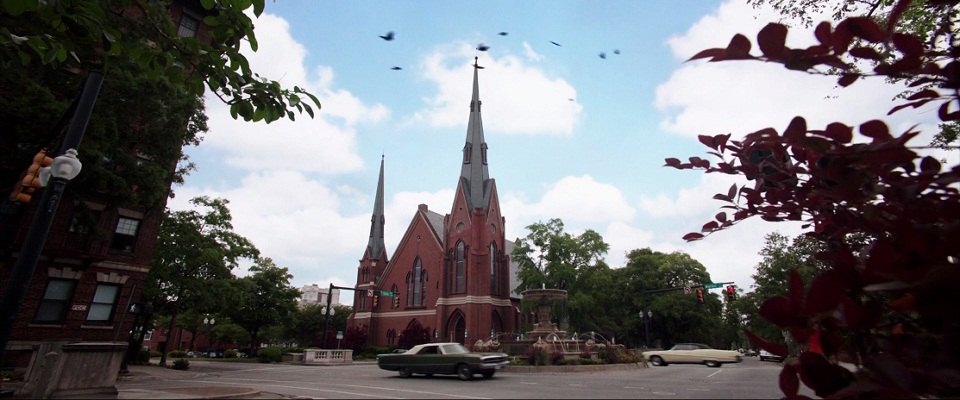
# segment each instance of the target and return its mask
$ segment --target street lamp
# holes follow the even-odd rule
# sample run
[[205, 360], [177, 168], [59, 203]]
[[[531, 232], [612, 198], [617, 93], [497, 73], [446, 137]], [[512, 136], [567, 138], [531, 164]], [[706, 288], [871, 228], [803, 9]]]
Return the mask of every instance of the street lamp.
[[42, 168], [40, 172], [41, 183], [45, 186], [50, 186], [43, 193], [13, 270], [2, 299], [1, 321], [4, 328], [0, 331], [0, 354], [5, 350], [8, 340], [10, 331], [14, 325], [19, 308], [24, 298], [41, 253], [67, 183], [78, 175], [82, 168], [82, 164], [77, 157], [77, 151], [73, 148], [69, 148], [64, 153], [55, 158], [51, 166]]
[[[208, 357], [213, 357], [215, 354], [215, 350], [210, 350], [214, 348], [212, 337], [213, 335], [213, 327], [215, 324], [215, 318], [211, 316], [203, 318], [203, 324], [207, 327], [206, 332], [207, 330]], [[213, 355], [210, 354], [213, 353]]]
[[648, 342], [649, 344], [649, 325], [652, 318], [652, 310], [648, 310], [644, 311], [639, 311], [638, 315], [644, 325], [645, 334], [644, 341], [644, 347], [647, 348], [649, 347]]

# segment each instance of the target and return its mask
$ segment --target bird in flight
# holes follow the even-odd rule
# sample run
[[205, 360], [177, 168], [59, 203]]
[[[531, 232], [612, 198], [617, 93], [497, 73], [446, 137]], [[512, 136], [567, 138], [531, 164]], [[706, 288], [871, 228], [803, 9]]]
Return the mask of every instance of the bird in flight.
[[620, 50], [618, 49], [616, 49], [612, 52], [617, 55], [621, 54], [620, 53]]
[[390, 69], [392, 70], [402, 70], [402, 67], [396, 66], [395, 66]]
[[550, 41], [550, 43], [554, 44], [554, 45], [559, 47], [560, 46], [562, 45], [554, 41]]
[[387, 41], [392, 41], [394, 38], [394, 32], [392, 31], [390, 31], [385, 34], [387, 35], [380, 35], [379, 37]]
[[476, 49], [480, 51], [487, 51], [489, 48], [489, 46], [485, 45], [482, 43], [478, 45]]
[[597, 55], [602, 59], [606, 59], [606, 53], [602, 52]]
[[509, 34], [506, 32], [499, 32], [498, 35], [502, 36], [506, 36]]

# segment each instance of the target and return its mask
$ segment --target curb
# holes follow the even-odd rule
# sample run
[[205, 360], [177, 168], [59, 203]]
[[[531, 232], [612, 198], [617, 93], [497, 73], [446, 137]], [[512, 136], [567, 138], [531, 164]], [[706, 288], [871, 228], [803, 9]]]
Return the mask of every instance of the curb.
[[525, 366], [509, 365], [504, 370], [505, 372], [528, 373], [559, 372], [595, 372], [606, 371], [627, 370], [649, 368], [643, 363], [640, 362], [636, 363], [615, 364], [597, 365], [573, 365], [551, 366]]

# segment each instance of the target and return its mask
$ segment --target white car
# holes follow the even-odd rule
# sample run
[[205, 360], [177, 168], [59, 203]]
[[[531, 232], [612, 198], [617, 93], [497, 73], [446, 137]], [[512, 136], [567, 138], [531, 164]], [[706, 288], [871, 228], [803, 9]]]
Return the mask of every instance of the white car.
[[784, 358], [784, 357], [776, 355], [770, 353], [765, 350], [761, 350], [759, 354], [759, 357], [760, 361], [765, 361], [769, 360], [773, 361], [782, 362]]
[[665, 366], [671, 363], [682, 363], [703, 364], [709, 367], [719, 367], [724, 363], [738, 363], [742, 361], [740, 354], [736, 351], [730, 350], [720, 350], [711, 348], [705, 344], [693, 343], [681, 343], [674, 345], [670, 350], [650, 351], [642, 353], [644, 359], [656, 366]]

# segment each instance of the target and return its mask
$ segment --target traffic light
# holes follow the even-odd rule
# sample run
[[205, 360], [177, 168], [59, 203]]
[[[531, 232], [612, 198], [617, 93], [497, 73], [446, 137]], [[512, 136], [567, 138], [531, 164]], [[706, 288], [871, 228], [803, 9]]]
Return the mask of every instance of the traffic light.
[[729, 300], [732, 301], [736, 299], [736, 290], [734, 285], [728, 285], [726, 288], [726, 293]]
[[373, 297], [372, 304], [373, 308], [376, 308], [378, 304], [379, 295], [374, 295]]
[[703, 290], [702, 288], [698, 288], [696, 291], [697, 300], [699, 304], [703, 304], [705, 303]]
[[53, 159], [46, 156], [46, 150], [42, 150], [34, 156], [31, 164], [25, 172], [21, 180], [16, 185], [9, 198], [12, 201], [16, 201], [22, 203], [29, 203], [36, 189], [42, 187], [40, 176], [42, 169], [52, 164]]
[[400, 304], [400, 300], [398, 296], [395, 295], [393, 298], [394, 309], [395, 308], [399, 308]]

